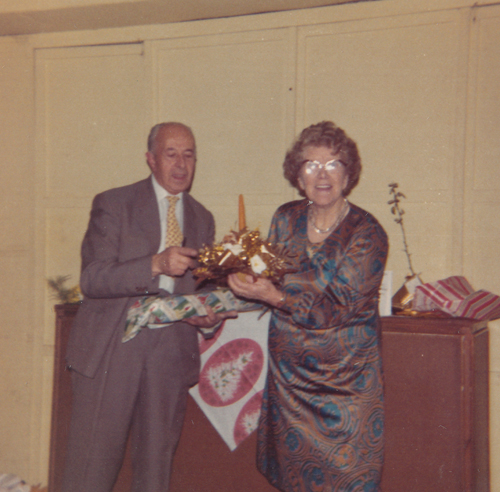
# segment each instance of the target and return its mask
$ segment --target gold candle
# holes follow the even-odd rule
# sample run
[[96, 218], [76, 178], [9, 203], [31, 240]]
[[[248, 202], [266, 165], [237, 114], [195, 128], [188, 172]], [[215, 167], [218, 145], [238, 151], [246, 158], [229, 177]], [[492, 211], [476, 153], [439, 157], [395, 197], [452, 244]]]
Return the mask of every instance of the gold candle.
[[241, 231], [246, 228], [245, 209], [243, 196], [241, 193], [239, 196], [239, 230]]

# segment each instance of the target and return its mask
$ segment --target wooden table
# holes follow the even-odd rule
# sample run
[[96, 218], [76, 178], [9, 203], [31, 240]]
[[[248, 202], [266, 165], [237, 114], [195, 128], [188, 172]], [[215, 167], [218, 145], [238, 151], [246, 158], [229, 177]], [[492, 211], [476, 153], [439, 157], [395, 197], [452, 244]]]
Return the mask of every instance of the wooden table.
[[[382, 483], [383, 492], [489, 492], [488, 387], [488, 332], [486, 323], [466, 319], [386, 317], [382, 319], [382, 347], [385, 387], [385, 462]], [[232, 453], [190, 396], [180, 443], [174, 460], [170, 492], [276, 492], [255, 468], [255, 433]], [[71, 406], [71, 380], [65, 368], [64, 357], [69, 331], [78, 306], [59, 304], [56, 308], [56, 341], [49, 481], [49, 492], [59, 492]], [[130, 461], [127, 457], [113, 492], [125, 492], [129, 490], [131, 474]]]

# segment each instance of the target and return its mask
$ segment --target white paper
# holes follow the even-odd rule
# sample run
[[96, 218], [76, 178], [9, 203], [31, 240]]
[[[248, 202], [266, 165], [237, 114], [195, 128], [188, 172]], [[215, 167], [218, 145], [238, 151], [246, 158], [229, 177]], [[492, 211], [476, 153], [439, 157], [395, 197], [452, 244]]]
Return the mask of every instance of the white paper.
[[380, 289], [379, 306], [379, 316], [391, 316], [392, 312], [392, 271], [385, 271]]

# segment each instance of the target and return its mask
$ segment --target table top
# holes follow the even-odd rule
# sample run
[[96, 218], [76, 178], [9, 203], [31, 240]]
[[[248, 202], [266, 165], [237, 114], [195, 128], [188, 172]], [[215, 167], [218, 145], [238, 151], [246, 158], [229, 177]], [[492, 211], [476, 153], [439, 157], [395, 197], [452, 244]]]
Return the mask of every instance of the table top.
[[467, 318], [443, 317], [438, 316], [434, 317], [430, 316], [409, 316], [402, 315], [398, 316], [381, 317], [381, 325], [382, 333], [396, 332], [403, 333], [439, 334], [452, 335], [475, 334], [482, 331], [487, 330], [487, 321], [475, 320]]

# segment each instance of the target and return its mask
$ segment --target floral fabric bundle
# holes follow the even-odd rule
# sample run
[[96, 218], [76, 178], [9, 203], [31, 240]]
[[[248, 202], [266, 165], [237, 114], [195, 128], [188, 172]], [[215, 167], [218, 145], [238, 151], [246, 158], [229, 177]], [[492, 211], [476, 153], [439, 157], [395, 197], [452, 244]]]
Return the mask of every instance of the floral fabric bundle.
[[[236, 298], [229, 289], [218, 289], [216, 290], [189, 295], [183, 295], [164, 297], [144, 297], [137, 300], [129, 309], [124, 334], [121, 342], [126, 342], [136, 336], [142, 328], [162, 328], [168, 326], [168, 324], [194, 316], [207, 316], [207, 305], [216, 313], [234, 310], [242, 312], [262, 309], [262, 305]], [[215, 328], [205, 329], [199, 328], [205, 336], [210, 336]]]

